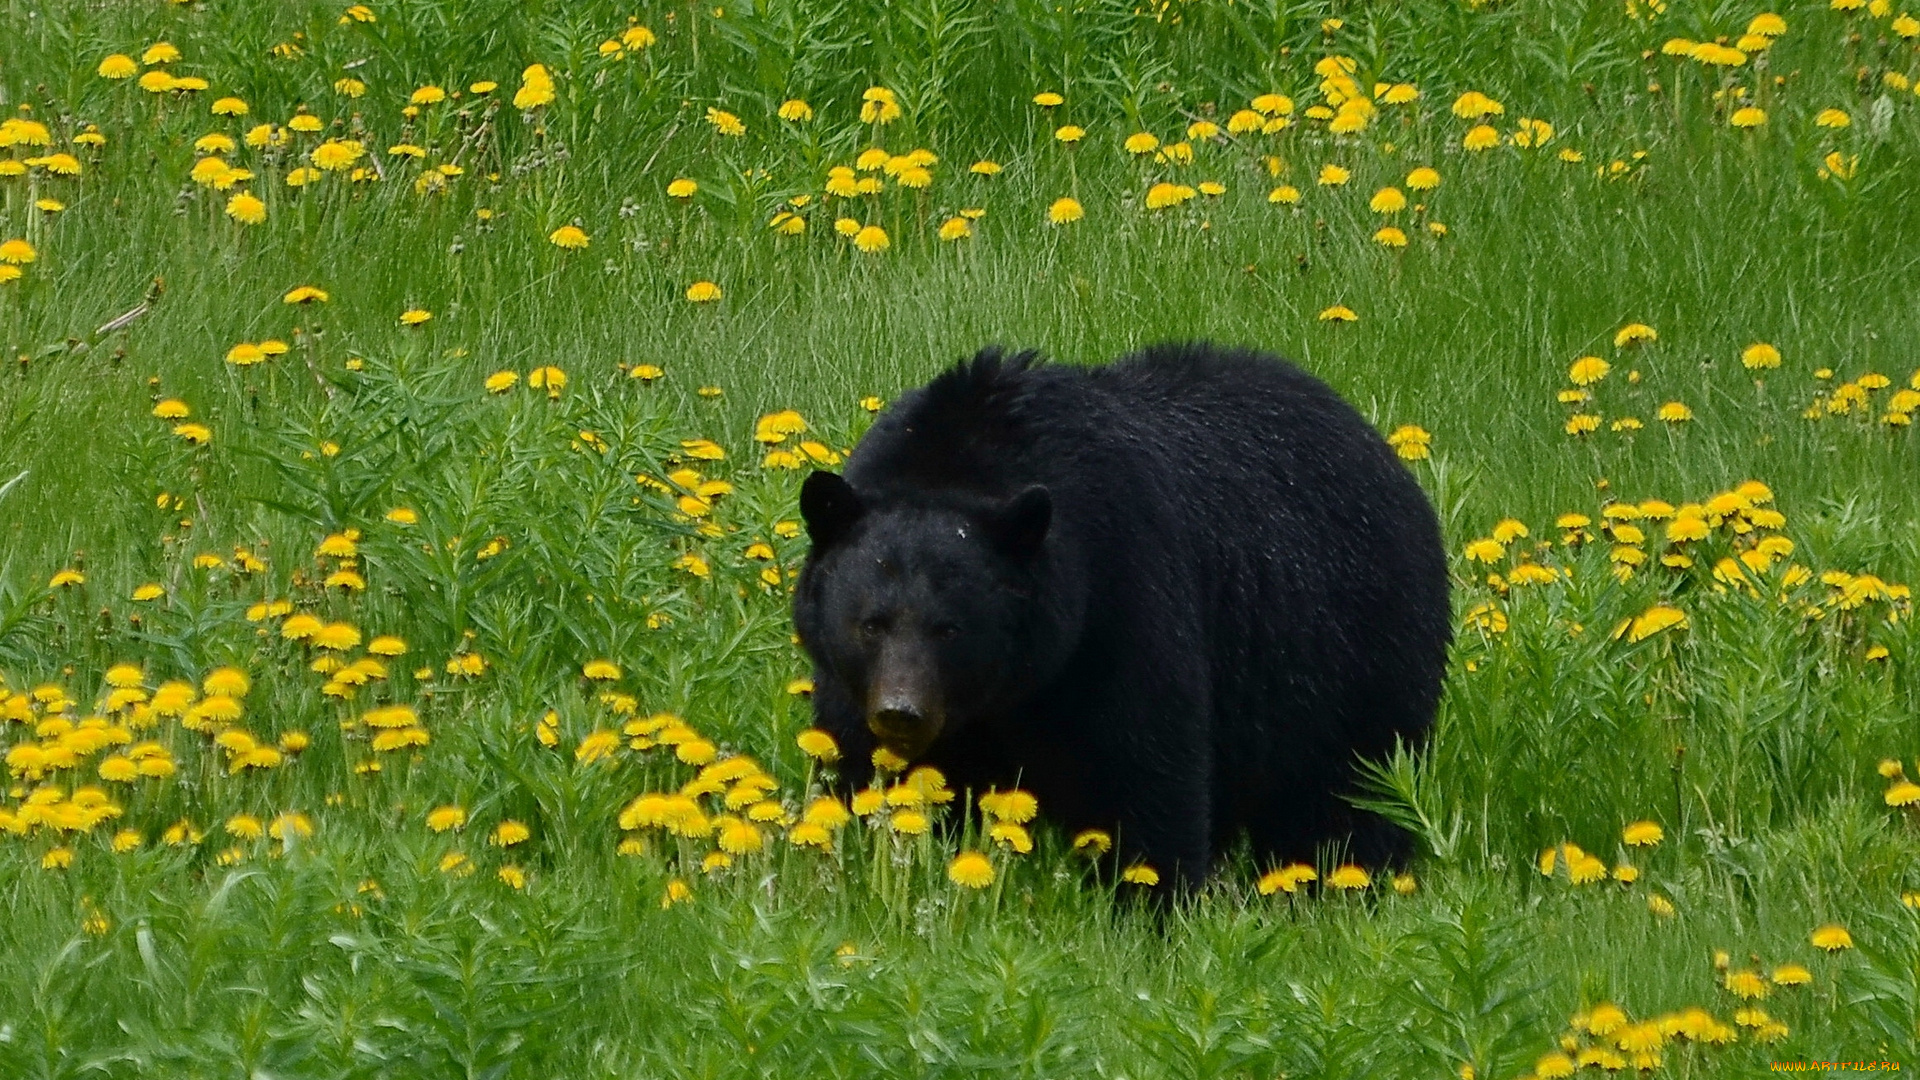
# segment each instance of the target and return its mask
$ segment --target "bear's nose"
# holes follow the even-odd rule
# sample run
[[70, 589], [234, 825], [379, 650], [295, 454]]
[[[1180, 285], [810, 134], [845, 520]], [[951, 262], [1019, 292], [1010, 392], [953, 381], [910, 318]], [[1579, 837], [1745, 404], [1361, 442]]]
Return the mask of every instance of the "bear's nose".
[[868, 724], [874, 734], [883, 738], [905, 739], [917, 734], [924, 727], [925, 717], [920, 710], [903, 703], [889, 703], [875, 710], [869, 717]]

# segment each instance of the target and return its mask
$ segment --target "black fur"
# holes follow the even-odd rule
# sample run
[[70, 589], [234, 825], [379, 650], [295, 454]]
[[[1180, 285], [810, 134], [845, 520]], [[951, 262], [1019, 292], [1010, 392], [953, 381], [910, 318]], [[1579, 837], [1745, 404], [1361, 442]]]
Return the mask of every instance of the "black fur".
[[1028, 787], [1047, 816], [1069, 828], [1117, 828], [1122, 860], [1146, 859], [1172, 884], [1196, 881], [1244, 829], [1261, 861], [1312, 859], [1324, 843], [1342, 844], [1346, 857], [1377, 864], [1405, 855], [1409, 840], [1383, 820], [1347, 805], [1356, 756], [1381, 757], [1398, 738], [1418, 744], [1436, 710], [1450, 630], [1446, 566], [1435, 516], [1423, 492], [1376, 431], [1323, 383], [1276, 357], [1203, 345], [1161, 345], [1097, 370], [1043, 365], [1034, 354], [987, 350], [899, 400], [860, 442], [840, 478], [811, 476], [803, 502], [815, 545], [797, 587], [794, 621], [816, 668], [815, 713], [860, 774], [877, 741], [868, 726], [882, 680], [914, 731], [936, 732], [916, 756], [943, 769], [955, 785]]

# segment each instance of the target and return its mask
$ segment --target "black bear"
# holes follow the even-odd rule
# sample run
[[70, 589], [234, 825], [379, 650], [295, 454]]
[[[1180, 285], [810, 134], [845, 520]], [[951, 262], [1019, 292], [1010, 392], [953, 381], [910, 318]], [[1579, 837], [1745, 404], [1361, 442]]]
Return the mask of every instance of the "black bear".
[[1435, 515], [1422, 489], [1377, 432], [1323, 382], [1270, 355], [1198, 344], [1154, 346], [1098, 370], [1043, 364], [1035, 354], [985, 350], [895, 402], [857, 445], [841, 475], [816, 471], [804, 482], [800, 503], [812, 544], [793, 602], [798, 635], [815, 666], [815, 716], [859, 769], [877, 745], [943, 770], [955, 787], [1023, 786], [1037, 795], [1042, 814], [1069, 828], [1115, 829], [1122, 865], [1145, 860], [1172, 886], [1196, 883], [1244, 830], [1260, 860], [1311, 860], [1331, 841], [1347, 858], [1378, 864], [1406, 854], [1409, 837], [1340, 797], [1353, 789], [1356, 759], [1422, 740], [1437, 707], [1451, 629], [1446, 561]]

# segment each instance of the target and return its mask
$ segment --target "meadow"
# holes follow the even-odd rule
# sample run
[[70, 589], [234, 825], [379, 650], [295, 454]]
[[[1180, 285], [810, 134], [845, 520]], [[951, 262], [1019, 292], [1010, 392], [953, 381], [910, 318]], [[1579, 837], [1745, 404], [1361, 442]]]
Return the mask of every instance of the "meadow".
[[[0, 12], [0, 819], [0, 1077], [822, 1076], [1383, 1077], [1743, 1076], [1810, 1061], [1920, 1062], [1920, 645], [1908, 583], [1920, 574], [1920, 20], [1889, 0], [1063, 0], [756, 0], [716, 3], [11, 1]], [[1203, 338], [1279, 351], [1332, 383], [1388, 435], [1439, 509], [1455, 571], [1456, 647], [1432, 743], [1365, 768], [1372, 804], [1415, 830], [1423, 852], [1402, 874], [1231, 861], [1202, 893], [1165, 912], [1138, 899], [1152, 867], [1097, 874], [1098, 837], [1057, 835], [1020, 793], [955, 792], [923, 772], [843, 801], [828, 792], [838, 749], [809, 731], [807, 665], [790, 632], [789, 589], [807, 550], [795, 499], [808, 468], [837, 465], [886, 402], [986, 343], [1039, 347], [1058, 363], [1100, 363], [1153, 340]]]

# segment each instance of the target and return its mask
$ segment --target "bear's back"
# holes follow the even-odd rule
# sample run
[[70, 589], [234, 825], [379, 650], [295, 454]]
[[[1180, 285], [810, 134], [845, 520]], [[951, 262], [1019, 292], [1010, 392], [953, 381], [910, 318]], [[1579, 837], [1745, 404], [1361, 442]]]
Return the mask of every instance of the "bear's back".
[[1230, 491], [1237, 501], [1311, 480], [1354, 492], [1372, 486], [1412, 483], [1375, 430], [1321, 381], [1274, 356], [1201, 344], [1155, 345], [1100, 369], [1041, 364], [1036, 354], [985, 350], [901, 398], [866, 435], [846, 468], [849, 483], [879, 492], [910, 495], [950, 490], [1004, 497], [1033, 482], [1072, 489], [1122, 474], [1136, 482], [1169, 481], [1168, 497], [1183, 503], [1212, 490]]

